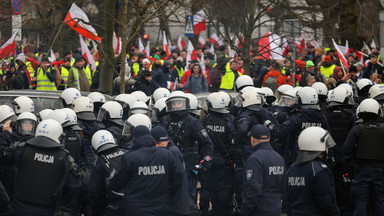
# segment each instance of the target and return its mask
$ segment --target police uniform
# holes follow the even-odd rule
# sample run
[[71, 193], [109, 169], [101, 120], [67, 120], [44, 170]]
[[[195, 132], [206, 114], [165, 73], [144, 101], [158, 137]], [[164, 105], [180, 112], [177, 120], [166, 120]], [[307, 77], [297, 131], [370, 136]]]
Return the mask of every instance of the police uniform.
[[352, 184], [352, 196], [355, 202], [355, 215], [367, 215], [367, 207], [368, 199], [372, 200], [372, 215], [382, 215], [384, 211], [384, 177], [383, 173], [384, 169], [384, 147], [382, 144], [384, 137], [384, 128], [382, 124], [379, 120], [373, 119], [368, 120], [364, 119], [364, 122], [354, 126], [350, 131], [343, 147], [343, 151], [344, 155], [343, 159], [347, 171], [354, 168], [354, 180]]
[[286, 174], [285, 183], [285, 195], [288, 215], [303, 216], [311, 215], [312, 216], [331, 216], [340, 214], [336, 203], [335, 186], [333, 180], [333, 176], [325, 160], [318, 158], [311, 161], [299, 164], [296, 163], [292, 164]]
[[[31, 215], [32, 212], [35, 215], [53, 215], [57, 205], [64, 206], [71, 209], [71, 214], [76, 214], [75, 204], [77, 200], [72, 193], [80, 188], [81, 184], [80, 180], [71, 172], [68, 153], [61, 149], [61, 145], [52, 141], [45, 137], [36, 137], [26, 142], [27, 144], [23, 149], [15, 152], [15, 163], [18, 168], [15, 185], [15, 197], [12, 206], [13, 215]], [[63, 192], [61, 197], [56, 195], [60, 184], [65, 181]]]
[[[123, 129], [123, 125], [121, 125], [113, 121], [111, 121], [115, 119], [108, 119], [108, 120], [104, 122], [104, 128], [110, 132], [111, 132], [114, 137], [116, 141], [116, 143], [120, 148], [124, 148], [125, 146], [126, 141], [125, 137], [122, 136]], [[123, 120], [122, 122], [120, 118], [121, 123], [123, 123]], [[117, 120], [119, 120], [118, 118]]]
[[120, 162], [121, 158], [124, 154], [124, 150], [117, 147], [114, 147], [98, 153], [98, 157], [96, 160], [95, 164], [92, 168], [90, 178], [90, 191], [91, 209], [92, 215], [108, 215], [113, 214], [113, 211], [117, 211], [120, 205], [122, 194], [118, 193], [108, 193], [107, 185], [106, 182], [113, 170], [117, 168], [117, 167]]
[[300, 107], [292, 111], [293, 112], [288, 120], [283, 123], [279, 127], [276, 132], [276, 138], [280, 141], [285, 143], [283, 151], [285, 152], [283, 156], [288, 167], [296, 160], [298, 153], [298, 148], [297, 143], [298, 137], [302, 130], [309, 127], [316, 126], [324, 128], [325, 130], [329, 130], [328, 122], [323, 114], [320, 109], [312, 108], [306, 108]]
[[149, 132], [143, 132], [146, 135], [136, 136], [136, 131], [145, 126], [138, 126], [133, 129], [134, 143], [133, 150], [126, 153], [122, 158], [115, 174], [110, 181], [109, 186], [110, 190], [115, 191], [124, 191], [123, 201], [120, 215], [133, 215], [148, 216], [165, 215], [168, 210], [169, 202], [169, 193], [179, 187], [182, 183], [183, 174], [184, 170], [179, 170], [176, 165], [171, 152], [166, 149], [155, 147], [156, 142]]
[[65, 128], [64, 129], [64, 135], [62, 141], [62, 145], [63, 143], [64, 147], [74, 159], [76, 164], [79, 165], [83, 165], [86, 160], [85, 147], [82, 143], [81, 140], [81, 136], [79, 132], [75, 130], [71, 127], [67, 127]]
[[[204, 168], [209, 169], [211, 165], [211, 160], [213, 152], [213, 146], [212, 141], [207, 132], [204, 128], [199, 120], [192, 117], [186, 111], [181, 114], [170, 113], [169, 117], [169, 121], [168, 133], [170, 137], [180, 149], [183, 155], [186, 167], [187, 178], [188, 180], [189, 196], [196, 200], [196, 194], [197, 178], [193, 170], [195, 165], [199, 164], [199, 160], [204, 160], [203, 164], [202, 164]], [[200, 159], [199, 157], [199, 153], [200, 151]]]
[[208, 134], [212, 140], [214, 152], [212, 159], [212, 166], [210, 170], [200, 172], [199, 178], [201, 183], [200, 200], [199, 204], [200, 206], [200, 210], [204, 213], [208, 213], [209, 206], [209, 202], [211, 199], [213, 213], [220, 215], [230, 215], [231, 211], [231, 205], [232, 197], [231, 192], [233, 180], [234, 172], [231, 167], [230, 151], [233, 145], [233, 137], [235, 130], [233, 121], [234, 121], [233, 115], [218, 113], [211, 110], [208, 115], [201, 121], [206, 129]]

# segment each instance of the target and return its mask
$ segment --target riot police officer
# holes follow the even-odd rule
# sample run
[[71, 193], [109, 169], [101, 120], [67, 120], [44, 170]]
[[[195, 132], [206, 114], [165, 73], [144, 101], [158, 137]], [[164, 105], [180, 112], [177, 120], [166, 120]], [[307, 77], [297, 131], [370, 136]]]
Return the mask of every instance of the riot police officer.
[[135, 127], [140, 126], [146, 126], [149, 130], [152, 128], [152, 124], [148, 116], [139, 113], [131, 116], [124, 122], [123, 132], [122, 133], [125, 138], [126, 142], [123, 145], [125, 149], [132, 149], [134, 142], [132, 134]]
[[355, 208], [354, 215], [367, 215], [367, 208], [369, 198], [372, 202], [372, 215], [381, 215], [384, 211], [384, 178], [383, 174], [384, 166], [383, 162], [384, 160], [384, 146], [381, 144], [384, 137], [384, 128], [382, 123], [379, 118], [380, 112], [381, 112], [379, 103], [375, 100], [370, 98], [362, 101], [357, 110], [357, 114], [363, 121], [351, 129], [345, 142], [343, 148], [345, 168], [346, 172], [350, 174], [354, 169], [354, 174], [352, 186], [352, 196], [355, 203]]
[[355, 98], [355, 102], [356, 100], [357, 104], [359, 104], [365, 99], [369, 97], [369, 95], [368, 94], [370, 89], [373, 85], [372, 81], [366, 78], [363, 78], [356, 82], [356, 87], [358, 95], [359, 96]]
[[258, 124], [253, 126], [250, 132], [252, 149], [254, 151], [247, 161], [245, 166], [244, 191], [244, 202], [241, 211], [241, 215], [273, 215], [277, 216], [280, 215], [282, 207], [281, 201], [283, 196], [283, 179], [285, 171], [285, 164], [283, 158], [278, 153], [274, 151], [272, 147], [269, 143], [270, 137], [270, 131], [265, 125]]
[[231, 193], [234, 173], [231, 166], [231, 162], [233, 159], [230, 154], [230, 152], [233, 148], [234, 145], [233, 138], [235, 130], [234, 123], [233, 124], [234, 118], [229, 112], [224, 102], [225, 100], [225, 94], [219, 93], [212, 93], [207, 97], [208, 105], [208, 115], [202, 119], [203, 126], [205, 127], [213, 143], [214, 153], [212, 159], [212, 166], [210, 170], [199, 172], [199, 178], [201, 183], [200, 198], [200, 209], [204, 215], [208, 215], [209, 203], [210, 199], [212, 203], [212, 210], [211, 214], [218, 215], [231, 215], [231, 205], [232, 197]]
[[176, 163], [170, 151], [163, 148], [156, 148], [156, 142], [152, 136], [147, 126], [140, 125], [133, 128], [132, 134], [134, 142], [133, 151], [128, 152], [122, 156], [120, 163], [109, 183], [110, 190], [115, 191], [124, 191], [124, 196], [119, 215], [131, 215], [154, 216], [166, 215], [169, 207], [169, 193], [182, 185], [184, 170], [177, 169]]
[[135, 97], [129, 94], [120, 94], [115, 97], [115, 101], [119, 102], [123, 108], [123, 115], [122, 119], [124, 120], [128, 119], [129, 115], [129, 111], [135, 102], [138, 101]]
[[168, 118], [168, 114], [166, 111], [166, 104], [165, 102], [167, 98], [161, 98], [157, 100], [153, 107], [152, 111], [153, 119], [154, 119], [153, 122], [154, 125], [160, 125], [166, 128], [167, 127], [168, 127], [169, 120]]
[[118, 147], [118, 146], [115, 142], [115, 138], [109, 131], [103, 130], [98, 130], [92, 137], [92, 146], [98, 157], [96, 160], [95, 164], [92, 168], [90, 178], [90, 183], [91, 209], [92, 215], [113, 215], [117, 213], [121, 203], [122, 195], [121, 193], [112, 192], [108, 193], [108, 189], [106, 183], [108, 178], [111, 174], [113, 170], [117, 168], [121, 158], [124, 154], [124, 150]]
[[300, 134], [298, 140], [299, 153], [296, 161], [289, 169], [284, 180], [287, 210], [288, 215], [339, 215], [340, 213], [336, 203], [335, 186], [333, 180], [333, 176], [325, 159], [328, 148], [333, 146], [327, 146], [327, 140], [329, 136], [328, 132], [320, 127], [314, 126], [304, 129]]
[[[168, 133], [170, 137], [180, 149], [183, 155], [186, 166], [186, 170], [189, 190], [189, 196], [195, 201], [190, 203], [196, 203], [196, 194], [197, 178], [193, 170], [194, 166], [199, 164], [199, 160], [205, 170], [211, 168], [211, 162], [213, 151], [213, 145], [211, 139], [199, 120], [194, 118], [188, 114], [189, 104], [189, 100], [185, 93], [178, 91], [173, 91], [166, 100], [166, 109], [169, 119]], [[196, 208], [196, 206], [191, 206], [191, 208]]]
[[318, 100], [319, 100], [318, 104], [320, 108], [323, 113], [324, 114], [325, 114], [327, 105], [327, 103], [328, 89], [326, 85], [322, 82], [314, 82], [311, 87], [315, 89], [317, 91], [318, 95]]
[[72, 192], [80, 187], [81, 184], [75, 171], [77, 168], [69, 154], [62, 149], [60, 138], [63, 132], [61, 125], [55, 120], [50, 119], [42, 121], [37, 127], [35, 137], [27, 141], [25, 146], [20, 150], [15, 152], [15, 163], [18, 168], [15, 184], [15, 196], [12, 208], [14, 215], [31, 215], [31, 213], [38, 215], [52, 215], [58, 210], [57, 206], [69, 208], [69, 214], [77, 214], [73, 203], [76, 203], [76, 198], [72, 196]]
[[317, 92], [314, 88], [310, 87], [304, 87], [298, 91], [298, 103], [299, 107], [295, 109], [287, 121], [283, 122], [277, 130], [276, 136], [280, 142], [286, 140], [284, 148], [285, 152], [283, 156], [285, 160], [288, 167], [294, 162], [297, 156], [298, 152], [297, 139], [302, 130], [308, 127], [317, 126], [329, 130], [328, 122], [318, 106], [318, 96]]
[[106, 101], [105, 97], [102, 93], [98, 92], [94, 92], [90, 93], [90, 94], [86, 96], [91, 99], [94, 104], [94, 115], [97, 116], [98, 116], [98, 113], [100, 108]]
[[97, 118], [97, 121], [101, 123], [105, 129], [112, 133], [116, 140], [116, 144], [121, 147], [124, 143], [125, 142], [123, 138], [122, 134], [124, 123], [122, 119], [123, 115], [123, 109], [121, 105], [117, 102], [113, 101], [109, 101], [102, 105], [99, 110]]

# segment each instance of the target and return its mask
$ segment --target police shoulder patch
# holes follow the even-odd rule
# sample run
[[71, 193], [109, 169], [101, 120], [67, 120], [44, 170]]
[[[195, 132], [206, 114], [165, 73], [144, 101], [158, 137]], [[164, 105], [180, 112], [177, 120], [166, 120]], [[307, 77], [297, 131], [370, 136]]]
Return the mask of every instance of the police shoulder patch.
[[253, 174], [252, 170], [247, 170], [246, 173], [246, 179], [249, 180], [252, 178], [252, 174]]
[[324, 164], [319, 165], [323, 168], [327, 168], [329, 167], [325, 164]]
[[206, 129], [203, 129], [202, 128], [201, 133], [204, 137], [208, 137], [208, 133], [207, 133]]

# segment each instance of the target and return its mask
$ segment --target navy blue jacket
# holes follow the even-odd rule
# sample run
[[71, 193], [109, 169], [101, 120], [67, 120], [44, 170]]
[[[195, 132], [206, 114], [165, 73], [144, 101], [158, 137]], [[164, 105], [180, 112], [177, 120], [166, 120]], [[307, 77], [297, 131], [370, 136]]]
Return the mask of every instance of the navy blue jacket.
[[172, 75], [170, 71], [165, 68], [161, 67], [154, 71], [153, 70], [152, 83], [155, 87], [155, 88], [164, 87], [162, 88], [167, 88], [167, 81], [175, 82], [175, 79]]
[[280, 216], [281, 213], [283, 193], [283, 183], [285, 168], [285, 164], [283, 158], [276, 152], [272, 148], [268, 142], [260, 143], [251, 149], [255, 151], [248, 159], [245, 166], [245, 175], [243, 187], [244, 187], [244, 200], [241, 211], [242, 215], [278, 216]]
[[179, 170], [174, 160], [171, 152], [167, 149], [155, 147], [155, 141], [151, 135], [145, 135], [136, 139], [133, 147], [133, 151], [128, 152], [123, 156], [115, 174], [109, 184], [110, 190], [115, 191], [124, 191], [124, 196], [122, 206], [122, 215], [133, 215], [150, 216], [163, 215], [168, 211], [169, 201], [169, 194], [174, 192], [182, 184], [183, 178], [184, 170]]
[[175, 165], [179, 166], [179, 170], [184, 170], [184, 172], [182, 172], [183, 177], [182, 178], [182, 182], [181, 186], [176, 189], [173, 193], [170, 193], [169, 202], [169, 211], [173, 213], [180, 214], [189, 215], [190, 213], [188, 190], [188, 188], [187, 179], [185, 171], [185, 164], [183, 158], [183, 157], [178, 147], [171, 141], [170, 141], [168, 145], [168, 148], [174, 158], [175, 164]]
[[78, 124], [81, 129], [82, 129], [83, 135], [82, 140], [81, 140], [84, 146], [86, 154], [86, 159], [85, 164], [94, 166], [93, 165], [95, 161], [95, 156], [94, 156], [91, 144], [91, 139], [94, 133], [98, 131], [100, 129], [99, 124], [95, 121], [90, 121], [78, 119]]
[[285, 189], [286, 201], [288, 212], [288, 216], [305, 216], [309, 215], [314, 216], [331, 216], [340, 214], [336, 201], [334, 178], [327, 164], [323, 159], [317, 158], [318, 159], [298, 165], [294, 162], [287, 172], [285, 180]]

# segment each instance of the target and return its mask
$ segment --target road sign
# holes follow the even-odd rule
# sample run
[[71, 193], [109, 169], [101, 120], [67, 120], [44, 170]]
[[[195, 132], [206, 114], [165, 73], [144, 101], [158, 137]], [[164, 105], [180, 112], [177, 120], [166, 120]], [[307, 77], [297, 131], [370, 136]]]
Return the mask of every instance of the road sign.
[[22, 19], [21, 15], [12, 15], [12, 32], [15, 33], [13, 32], [18, 32], [18, 34], [15, 39], [15, 41], [20, 41], [22, 40], [21, 33], [22, 23]]
[[21, 12], [21, 0], [12, 0], [12, 6], [14, 14], [17, 15]]
[[194, 30], [193, 19], [193, 15], [187, 15], [185, 19], [185, 36], [188, 37], [193, 37], [194, 35]]

